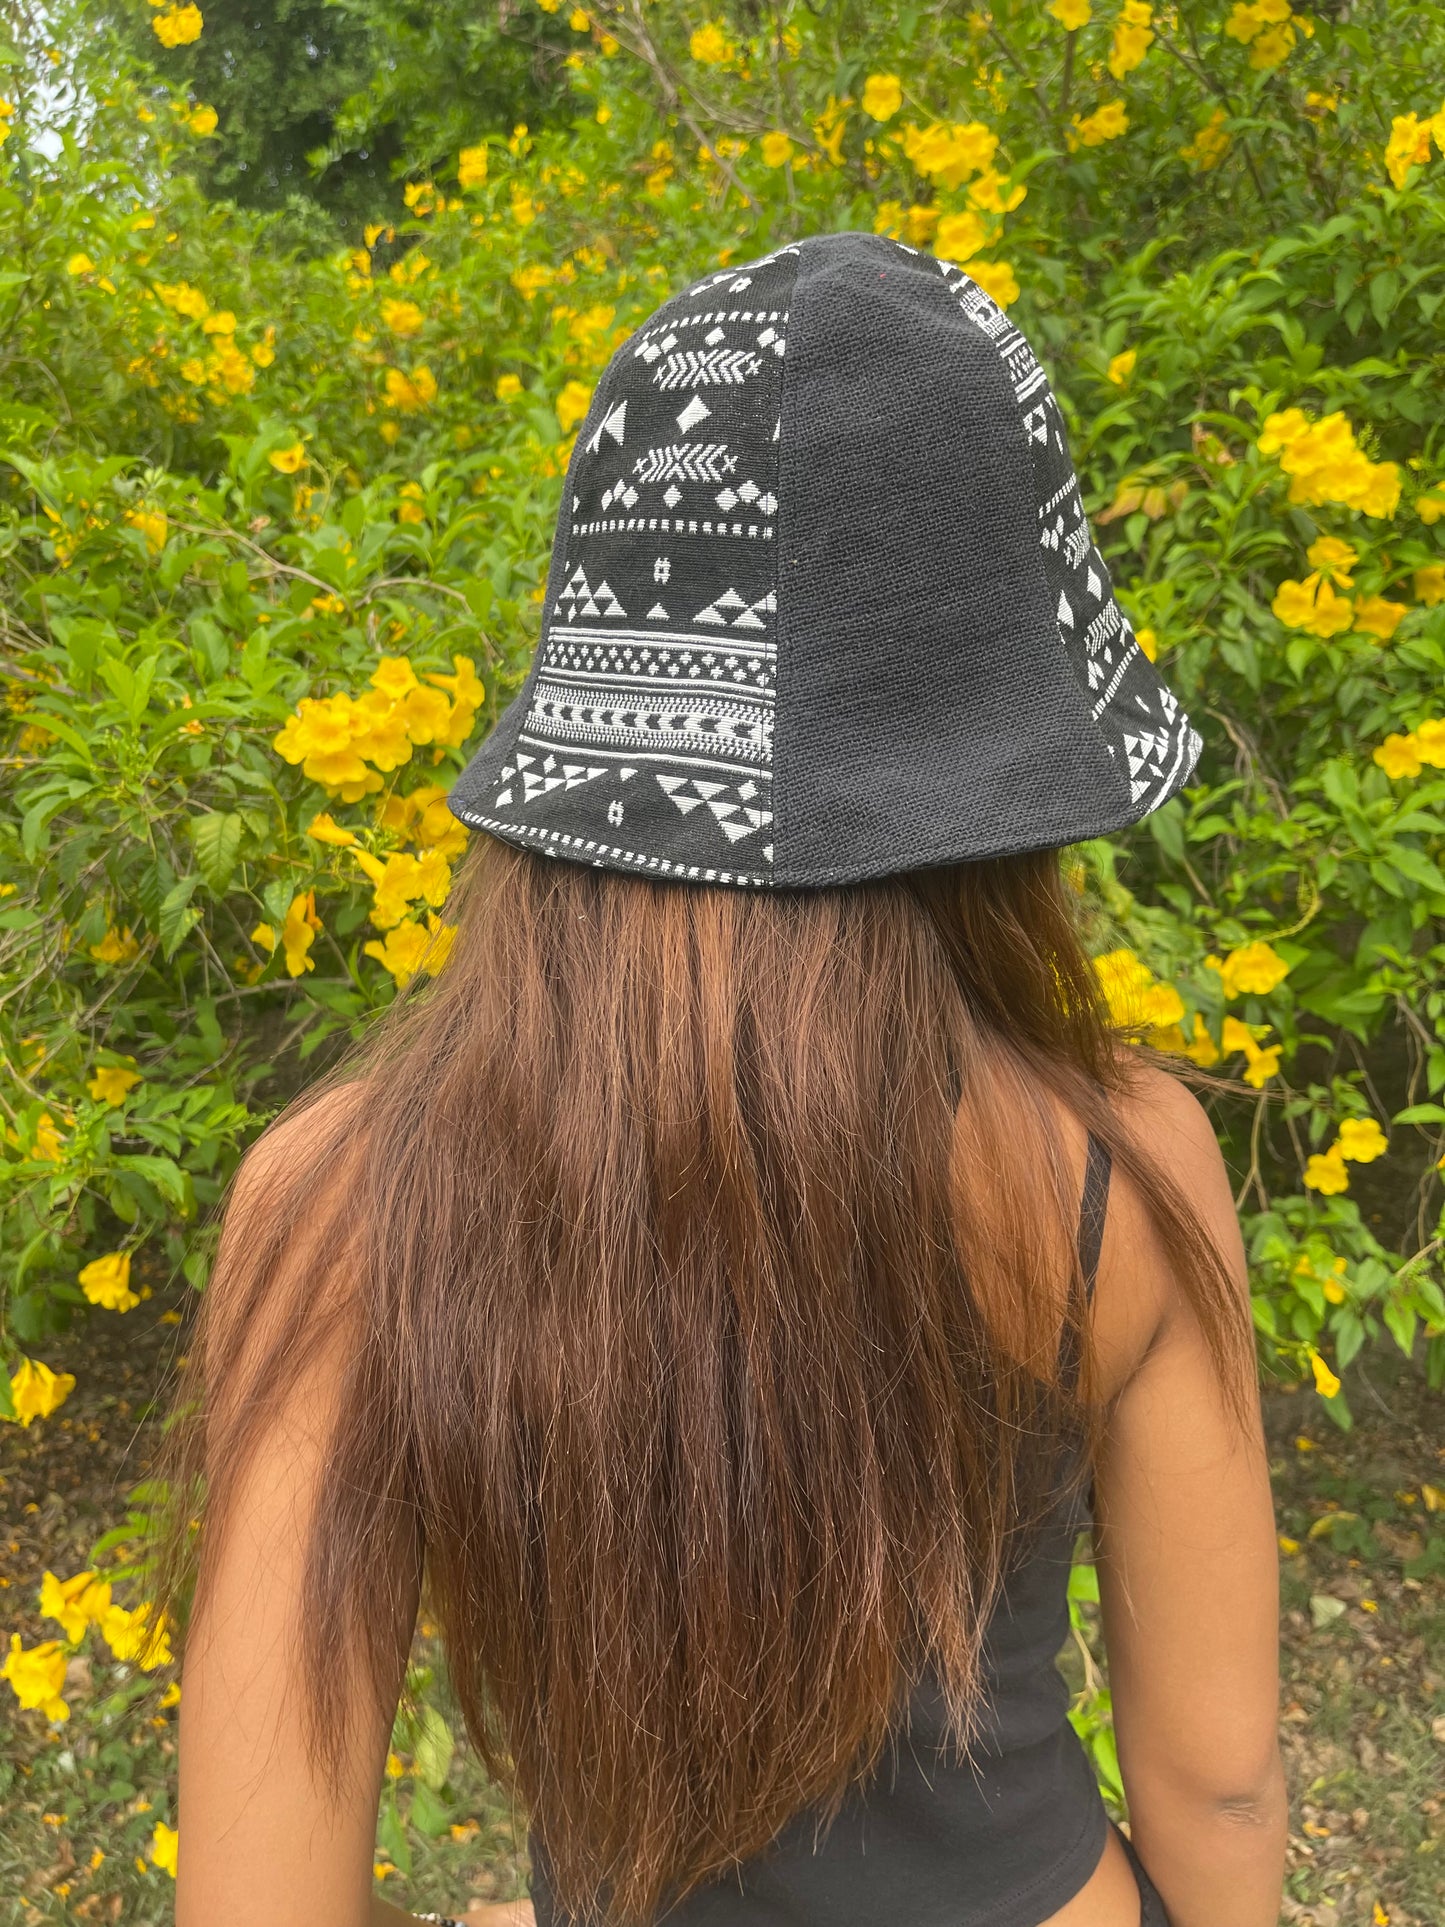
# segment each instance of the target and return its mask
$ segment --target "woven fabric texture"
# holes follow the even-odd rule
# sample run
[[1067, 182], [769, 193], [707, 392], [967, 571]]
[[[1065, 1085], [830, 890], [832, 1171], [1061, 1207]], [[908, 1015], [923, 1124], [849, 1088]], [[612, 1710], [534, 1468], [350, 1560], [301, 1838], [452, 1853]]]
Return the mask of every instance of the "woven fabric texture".
[[1057, 846], [1123, 827], [1162, 805], [1192, 774], [1201, 740], [1136, 642], [1086, 520], [1058, 403], [1026, 339], [965, 271], [877, 234], [818, 235], [694, 284], [664, 304], [615, 354], [597, 387], [570, 460], [543, 605], [541, 641], [526, 684], [453, 787], [451, 806], [464, 822], [548, 855], [690, 883], [822, 887], [944, 862]]

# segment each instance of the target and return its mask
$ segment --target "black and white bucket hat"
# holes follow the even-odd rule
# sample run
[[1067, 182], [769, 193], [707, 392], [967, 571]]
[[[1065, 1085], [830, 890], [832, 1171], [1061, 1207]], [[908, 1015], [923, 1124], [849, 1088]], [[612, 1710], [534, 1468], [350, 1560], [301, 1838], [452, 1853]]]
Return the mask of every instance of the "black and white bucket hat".
[[461, 821], [523, 847], [611, 869], [706, 884], [823, 887], [945, 862], [1059, 846], [1123, 828], [1161, 806], [1190, 778], [1202, 741], [1136, 641], [1086, 520], [1058, 403], [1026, 338], [964, 269], [874, 233], [844, 232], [810, 238], [698, 281], [667, 301], [617, 350], [597, 386], [570, 461], [542, 610], [542, 636], [527, 682], [456, 782], [448, 801]]

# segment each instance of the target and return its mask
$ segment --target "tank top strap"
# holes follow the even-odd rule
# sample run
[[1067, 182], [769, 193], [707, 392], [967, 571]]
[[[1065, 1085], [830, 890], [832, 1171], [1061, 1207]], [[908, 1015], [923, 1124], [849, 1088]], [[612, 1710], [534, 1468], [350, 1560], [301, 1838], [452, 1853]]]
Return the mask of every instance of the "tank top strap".
[[1107, 1208], [1112, 1162], [1112, 1156], [1108, 1146], [1091, 1131], [1088, 1137], [1088, 1151], [1081, 1203], [1077, 1242], [1087, 1295], [1091, 1303], [1095, 1286]]
[[[1076, 1240], [1087, 1300], [1091, 1305], [1096, 1281], [1107, 1207], [1112, 1158], [1108, 1146], [1091, 1131], [1088, 1138], [1088, 1151]], [[1080, 1367], [1078, 1332], [1070, 1325], [1063, 1333], [1060, 1351], [1060, 1377], [1065, 1382], [1072, 1381]]]

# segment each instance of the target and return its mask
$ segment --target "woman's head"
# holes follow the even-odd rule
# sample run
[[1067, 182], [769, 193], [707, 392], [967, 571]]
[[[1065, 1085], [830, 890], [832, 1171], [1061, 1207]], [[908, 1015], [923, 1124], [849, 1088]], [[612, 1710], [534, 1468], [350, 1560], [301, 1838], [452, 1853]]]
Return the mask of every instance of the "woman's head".
[[[450, 961], [403, 1000], [313, 1106], [313, 1152], [268, 1197], [264, 1221], [230, 1218], [182, 1392], [198, 1416], [177, 1428], [176, 1477], [210, 1481], [204, 1540], [224, 1530], [228, 1497], [275, 1389], [339, 1319], [350, 1333], [340, 1420], [312, 1536], [304, 1631], [320, 1751], [330, 1744], [350, 1667], [380, 1667], [389, 1628], [387, 1534], [403, 1515], [424, 1541], [430, 1603], [472, 1736], [543, 1820], [555, 1887], [564, 1908], [605, 1888], [619, 1920], [646, 1920], [662, 1896], [762, 1847], [803, 1805], [835, 1798], [878, 1753], [910, 1680], [931, 1664], [962, 1735], [978, 1712], [980, 1636], [1002, 1573], [1098, 1417], [1073, 1234], [1078, 1202], [1058, 1124], [1063, 1110], [1094, 1127], [1149, 1201], [1229, 1380], [1245, 1382], [1229, 1283], [1185, 1202], [1122, 1128], [1110, 1101], [1131, 1063], [1109, 1031], [1055, 852], [995, 859], [830, 890], [756, 892], [660, 883], [539, 857], [481, 836], [463, 868]], [[293, 1234], [305, 1223], [328, 1276], [296, 1276]], [[1067, 1332], [1083, 1341], [1078, 1386], [1055, 1369]]]

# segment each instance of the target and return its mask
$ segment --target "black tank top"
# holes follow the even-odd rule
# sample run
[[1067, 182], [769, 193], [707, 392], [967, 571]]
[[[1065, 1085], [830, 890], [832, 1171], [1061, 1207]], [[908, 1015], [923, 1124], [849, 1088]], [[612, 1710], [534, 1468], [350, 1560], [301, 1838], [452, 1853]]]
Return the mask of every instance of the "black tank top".
[[[794, 1817], [765, 1853], [695, 1890], [661, 1916], [659, 1927], [985, 1927], [1037, 1927], [1084, 1886], [1102, 1857], [1109, 1822], [1088, 1759], [1068, 1719], [1068, 1690], [1055, 1662], [1068, 1637], [1067, 1583], [1077, 1531], [1089, 1521], [1093, 1488], [1087, 1500], [1066, 1495], [1054, 1506], [1030, 1554], [1008, 1576], [985, 1639], [986, 1707], [982, 1738], [966, 1759], [946, 1743], [946, 1719], [936, 1684], [926, 1678], [910, 1698], [908, 1714], [875, 1776], [852, 1792], [822, 1837], [810, 1809]], [[1108, 1149], [1091, 1134], [1078, 1233], [1082, 1271], [1091, 1297], [1102, 1239], [1110, 1172]], [[531, 1891], [538, 1927], [574, 1927], [551, 1902], [544, 1842], [533, 1825]]]

